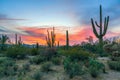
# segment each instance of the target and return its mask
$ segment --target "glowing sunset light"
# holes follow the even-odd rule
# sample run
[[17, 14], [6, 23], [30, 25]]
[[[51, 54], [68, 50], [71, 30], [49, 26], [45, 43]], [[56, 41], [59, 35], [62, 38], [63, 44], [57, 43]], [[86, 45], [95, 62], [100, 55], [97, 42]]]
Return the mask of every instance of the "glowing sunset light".
[[60, 43], [60, 45], [65, 45], [66, 43], [66, 30], [68, 30], [69, 34], [70, 45], [77, 44], [81, 43], [81, 42], [86, 40], [86, 37], [92, 36], [94, 40], [98, 40], [97, 39], [93, 33], [91, 24], [90, 19], [93, 18], [97, 21], [99, 21], [99, 5], [101, 4], [103, 8], [104, 13], [103, 16], [108, 15], [110, 16], [110, 22], [108, 27], [108, 31], [106, 35], [105, 34], [105, 38], [108, 38], [120, 35], [120, 22], [119, 24], [120, 18], [119, 14], [120, 12], [120, 8], [118, 8], [120, 4], [120, 1], [118, 0], [0, 0], [0, 8], [1, 6], [0, 13], [0, 34], [7, 34], [11, 39], [14, 43], [14, 34], [16, 34], [16, 33], [22, 37], [22, 41], [26, 44], [34, 44], [37, 42], [42, 45], [45, 45], [46, 43], [45, 38], [47, 34], [47, 30], [51, 31], [52, 27], [55, 27], [56, 40], [56, 44], [58, 40]]

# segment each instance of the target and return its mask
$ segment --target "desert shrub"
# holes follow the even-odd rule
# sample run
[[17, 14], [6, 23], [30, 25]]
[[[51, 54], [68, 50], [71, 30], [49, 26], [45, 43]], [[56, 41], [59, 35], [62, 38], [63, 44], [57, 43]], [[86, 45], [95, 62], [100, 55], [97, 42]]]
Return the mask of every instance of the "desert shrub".
[[22, 65], [23, 70], [28, 71], [30, 71], [30, 63], [27, 63]]
[[39, 54], [47, 59], [45, 60], [48, 60], [53, 59], [51, 58], [57, 55], [57, 52], [55, 48], [48, 48], [46, 49]]
[[110, 47], [114, 45], [112, 44], [108, 43], [110, 44], [105, 44], [103, 47], [103, 49], [108, 53], [110, 53], [114, 50]]
[[90, 53], [101, 54], [101, 50], [99, 44], [100, 43], [95, 43], [91, 44], [86, 42], [83, 46], [82, 44], [81, 47], [87, 51], [92, 52]]
[[39, 71], [37, 71], [33, 74], [32, 78], [35, 80], [43, 80], [41, 79], [43, 75], [43, 73]]
[[39, 50], [36, 48], [32, 48], [28, 50], [30, 50], [30, 55], [38, 55], [39, 54]]
[[29, 62], [33, 64], [39, 64], [45, 61], [46, 61], [45, 57], [39, 55], [37, 56], [36, 56], [30, 59]]
[[120, 61], [120, 52], [119, 51], [115, 51], [111, 53], [113, 54], [109, 57], [114, 61]]
[[113, 42], [113, 43], [106, 44], [104, 45], [104, 49], [107, 53], [111, 54], [111, 56], [113, 59], [113, 61], [115, 57], [120, 57], [120, 48], [119, 44]]
[[17, 72], [18, 66], [14, 63], [16, 62], [11, 59], [0, 59], [0, 77], [9, 76], [15, 75]]
[[73, 49], [61, 51], [63, 55], [68, 56], [74, 61], [75, 60], [86, 60], [90, 58], [88, 57], [93, 57], [93, 54], [88, 52], [81, 49], [71, 48]]
[[10, 80], [14, 80], [36, 80], [30, 77], [32, 76], [27, 76], [23, 75], [25, 76], [22, 75], [20, 76], [18, 76], [17, 79], [16, 79], [15, 78]]
[[101, 63], [94, 59], [90, 59], [89, 64], [89, 71], [92, 77], [96, 78], [99, 74], [101, 71], [105, 72], [105, 67], [103, 63]]
[[27, 55], [26, 51], [27, 51], [25, 47], [19, 46], [11, 46], [13, 47], [9, 47], [6, 52], [5, 54], [7, 54], [5, 55], [12, 58], [21, 59], [25, 58], [26, 54]]
[[96, 68], [98, 67], [95, 67], [91, 66], [90, 68], [89, 66], [89, 71], [92, 77], [96, 78], [98, 76], [99, 72], [100, 71]]
[[41, 71], [46, 72], [52, 71], [51, 70], [52, 63], [50, 62], [45, 62], [47, 63], [43, 63], [41, 67]]
[[[87, 42], [83, 42], [83, 44], [81, 44], [81, 47], [85, 50], [89, 52], [94, 53], [100, 56], [109, 56], [106, 52], [105, 50], [109, 48], [104, 48], [104, 50], [101, 50], [100, 46], [98, 42], [92, 43], [92, 44]], [[109, 44], [107, 43], [110, 41], [105, 40], [104, 42], [103, 40], [103, 45]]]
[[61, 59], [59, 57], [56, 57], [52, 58], [52, 63], [56, 65], [60, 65], [61, 63]]
[[18, 69], [18, 70], [17, 76], [21, 77], [19, 76], [24, 76], [26, 74], [27, 70], [24, 69], [22, 65], [22, 67]]
[[70, 70], [70, 66], [69, 65], [71, 64], [71, 60], [68, 56], [65, 60], [64, 58], [63, 65], [64, 63], [64, 68], [66, 72], [69, 70]]
[[70, 58], [67, 58], [65, 59], [63, 65], [64, 63], [64, 69], [65, 71], [69, 76], [71, 78], [75, 77], [73, 76], [82, 75], [84, 73], [83, 66], [82, 64], [78, 64], [77, 62], [71, 62]]
[[84, 49], [91, 52], [95, 53], [97, 48], [98, 47], [94, 47], [98, 45], [93, 45], [89, 43], [86, 42], [84, 45], [81, 45], [83, 49]]
[[110, 69], [118, 71], [120, 71], [120, 61], [108, 61], [108, 66], [109, 64]]

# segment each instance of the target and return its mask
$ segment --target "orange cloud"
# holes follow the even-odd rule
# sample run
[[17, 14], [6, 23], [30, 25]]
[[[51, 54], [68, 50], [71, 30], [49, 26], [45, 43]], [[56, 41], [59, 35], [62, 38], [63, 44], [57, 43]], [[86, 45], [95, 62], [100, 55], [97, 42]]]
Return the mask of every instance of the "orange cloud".
[[[23, 27], [25, 28], [21, 27], [23, 28], [18, 28], [20, 29], [24, 32], [28, 34], [26, 35], [21, 35], [22, 37], [23, 42], [27, 44], [35, 44], [37, 42], [40, 44], [45, 45], [46, 43], [45, 36], [46, 38], [47, 33], [47, 29], [50, 31], [52, 28], [45, 28], [31, 27]], [[85, 40], [86, 40], [87, 37], [92, 36], [95, 41], [96, 39], [96, 38], [93, 32], [92, 33], [92, 28], [90, 27], [72, 27], [72, 29], [68, 30], [69, 32], [69, 39], [70, 45], [77, 44]], [[60, 43], [60, 45], [65, 45], [66, 43], [66, 35], [65, 35], [66, 33], [63, 27], [63, 31], [61, 31], [61, 28], [55, 28], [56, 38], [56, 44], [58, 40]], [[109, 32], [108, 32], [106, 36], [106, 37], [118, 35], [117, 33]], [[75, 33], [70, 33], [73, 32]]]

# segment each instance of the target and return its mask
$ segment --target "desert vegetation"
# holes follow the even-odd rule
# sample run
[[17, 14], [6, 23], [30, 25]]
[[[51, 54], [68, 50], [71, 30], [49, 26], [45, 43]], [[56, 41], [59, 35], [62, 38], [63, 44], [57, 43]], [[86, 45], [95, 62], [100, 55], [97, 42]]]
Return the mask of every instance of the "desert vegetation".
[[115, 71], [119, 73], [120, 69], [120, 44], [115, 41], [104, 40], [103, 38], [107, 31], [109, 19], [109, 16], [105, 17], [104, 26], [103, 28], [102, 23], [102, 6], [100, 6], [100, 25], [99, 25], [95, 22], [100, 31], [100, 35], [97, 31], [94, 24], [93, 19], [91, 19], [92, 26], [94, 34], [98, 38], [99, 42], [94, 42], [91, 36], [87, 38], [88, 42], [84, 42], [80, 44], [71, 46], [69, 44], [69, 32], [67, 29], [66, 34], [66, 45], [63, 46], [58, 42], [56, 40], [55, 28], [53, 26], [53, 30], [50, 32], [49, 30], [45, 31], [47, 32], [46, 39], [46, 46], [42, 46], [37, 43], [36, 42], [35, 46], [30, 47], [24, 46], [20, 36], [18, 40], [18, 36], [19, 35], [15, 34], [15, 44], [13, 44], [9, 43], [9, 36], [3, 34], [0, 38], [0, 80], [106, 80], [106, 78], [102, 79], [104, 75], [109, 75], [110, 70], [111, 71]]

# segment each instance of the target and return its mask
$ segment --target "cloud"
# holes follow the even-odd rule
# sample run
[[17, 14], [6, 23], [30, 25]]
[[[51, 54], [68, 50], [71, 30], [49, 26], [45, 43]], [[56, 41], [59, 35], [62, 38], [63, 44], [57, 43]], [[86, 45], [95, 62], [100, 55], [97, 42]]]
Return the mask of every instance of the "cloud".
[[0, 14], [0, 20], [25, 20], [27, 19], [23, 19], [11, 18], [4, 14]]
[[[0, 12], [0, 34], [14, 34], [17, 33], [24, 34], [24, 32], [22, 32], [16, 28], [19, 26], [17, 22], [18, 21], [22, 21], [27, 19], [22, 19], [12, 18], [5, 14], [1, 14]], [[4, 32], [5, 33], [3, 33], [3, 32]]]
[[[76, 27], [72, 27], [71, 29], [67, 28], [69, 29], [64, 29], [64, 27], [60, 28], [62, 27], [55, 27], [56, 40], [56, 44], [59, 40], [60, 44], [61, 45], [65, 45], [66, 43], [66, 30], [70, 31], [69, 32], [69, 39], [70, 45], [77, 44], [81, 43], [82, 41], [86, 41], [86, 38], [90, 36], [92, 36], [94, 40], [98, 40], [97, 39], [92, 31], [92, 28], [87, 26], [78, 27], [78, 26]], [[50, 27], [46, 28], [48, 27], [44, 28], [44, 25], [43, 28], [35, 27], [19, 27], [18, 29], [22, 31], [23, 32], [25, 33], [23, 34], [24, 33], [17, 34], [22, 37], [22, 41], [26, 44], [35, 44], [37, 42], [40, 44], [45, 45], [46, 43], [45, 37], [47, 36], [47, 30], [51, 31], [52, 28]], [[105, 37], [108, 38], [120, 35], [120, 33], [116, 33], [114, 32], [108, 31]], [[14, 41], [14, 35], [11, 35], [12, 39], [13, 38], [12, 40]]]
[[120, 9], [120, 1], [118, 0], [113, 1], [115, 0], [108, 0], [110, 1], [106, 0], [92, 0], [94, 1], [90, 0], [74, 0], [76, 1], [72, 0], [64, 0], [70, 3], [68, 5], [73, 7], [73, 9], [69, 9], [71, 10], [66, 14], [70, 15], [70, 17], [72, 17], [75, 22], [80, 25], [91, 25], [91, 23], [90, 19], [92, 18], [99, 23], [99, 7], [100, 3], [102, 5], [103, 15], [103, 20], [105, 16], [110, 16], [110, 21], [109, 25], [110, 29], [113, 29], [113, 25], [115, 28], [118, 24], [119, 26], [120, 16], [119, 17]]
[[7, 32], [7, 29], [1, 26], [0, 27], [0, 32]]
[[31, 36], [39, 38], [43, 38], [47, 35], [45, 33], [47, 29], [45, 28], [32, 27], [23, 27], [25, 28], [21, 27], [23, 28], [17, 28], [21, 30], [29, 36]]

